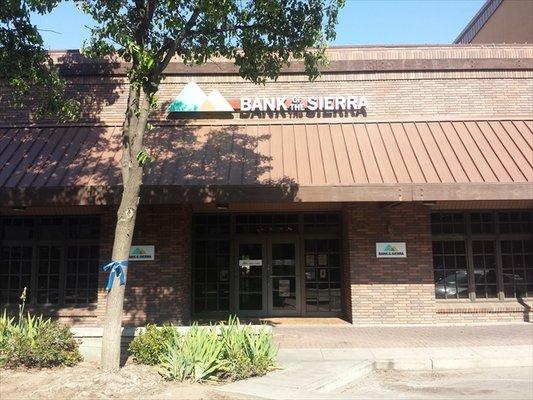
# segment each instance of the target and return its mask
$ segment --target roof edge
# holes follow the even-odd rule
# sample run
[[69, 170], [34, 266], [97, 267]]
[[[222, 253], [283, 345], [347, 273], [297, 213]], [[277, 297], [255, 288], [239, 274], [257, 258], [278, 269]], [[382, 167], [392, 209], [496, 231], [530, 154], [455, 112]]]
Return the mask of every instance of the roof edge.
[[[318, 125], [343, 124], [410, 123], [428, 123], [461, 122], [504, 121], [533, 121], [532, 114], [525, 114], [523, 115], [506, 115], [505, 117], [489, 116], [472, 116], [472, 117], [457, 115], [421, 116], [408, 116], [385, 118], [358, 117], [354, 118], [347, 118], [333, 117], [328, 119], [312, 120], [299, 120], [294, 119], [289, 122], [285, 119], [275, 119], [269, 120], [253, 118], [247, 119], [229, 119], [212, 121], [212, 119], [200, 118], [194, 119], [192, 123], [191, 120], [150, 120], [149, 122], [156, 127], [191, 126], [197, 127], [208, 126], [243, 126], [263, 124], [268, 125], [305, 125], [309, 124]], [[48, 128], [80, 128], [87, 127], [91, 128], [95, 127], [99, 128], [122, 127], [122, 119], [118, 119], [113, 121], [103, 122], [81, 122], [68, 124], [41, 123], [29, 124], [10, 124], [0, 123], [0, 129]]]
[[[324, 74], [354, 72], [369, 73], [367, 72], [444, 71], [495, 70], [533, 70], [533, 46], [529, 46], [528, 50], [531, 50], [531, 57], [499, 57], [439, 58], [361, 59], [343, 59], [331, 60], [328, 65], [323, 66], [319, 69]], [[126, 76], [130, 64], [117, 60], [105, 60], [86, 62], [58, 62], [58, 68], [62, 75], [67, 76]], [[176, 61], [169, 64], [164, 73], [168, 76], [175, 76], [184, 75], [188, 76], [215, 75], [239, 75], [239, 69], [231, 62], [210, 63], [192, 66]], [[303, 74], [305, 70], [303, 61], [294, 61], [282, 69], [281, 74], [287, 75], [292, 74]]]
[[453, 42], [455, 44], [463, 44], [470, 43], [474, 37], [478, 34], [481, 29], [491, 17], [499, 6], [500, 6], [503, 0], [487, 0], [485, 4], [481, 8], [474, 16]]

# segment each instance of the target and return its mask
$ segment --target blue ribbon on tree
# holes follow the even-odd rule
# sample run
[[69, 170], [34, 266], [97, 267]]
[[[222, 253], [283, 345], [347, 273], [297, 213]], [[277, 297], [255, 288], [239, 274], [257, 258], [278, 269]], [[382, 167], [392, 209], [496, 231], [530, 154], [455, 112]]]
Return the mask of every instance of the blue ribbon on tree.
[[112, 288], [115, 277], [118, 277], [120, 280], [120, 285], [125, 285], [125, 270], [128, 265], [127, 259], [122, 261], [113, 261], [103, 266], [103, 271], [108, 272], [106, 271], [110, 271], [108, 281], [105, 289], [109, 292]]

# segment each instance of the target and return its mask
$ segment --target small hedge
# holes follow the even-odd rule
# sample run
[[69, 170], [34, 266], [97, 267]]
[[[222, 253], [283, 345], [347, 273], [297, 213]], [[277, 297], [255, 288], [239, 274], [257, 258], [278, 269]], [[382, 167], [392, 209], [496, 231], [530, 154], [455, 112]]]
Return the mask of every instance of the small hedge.
[[[32, 316], [29, 312], [24, 316], [24, 302], [19, 308], [18, 319], [8, 316], [6, 310], [0, 317], [0, 366], [10, 368], [22, 366], [29, 368], [42, 368], [62, 366], [72, 366], [79, 362], [82, 358], [79, 352], [78, 344], [69, 328], [50, 319], [45, 319], [41, 316]], [[21, 298], [25, 302], [25, 291]]]
[[265, 328], [255, 329], [249, 325], [241, 325], [237, 317], [230, 317], [227, 324], [207, 327], [192, 326], [185, 336], [181, 336], [172, 325], [159, 328], [153, 325], [148, 325], [145, 332], [135, 338], [129, 347], [135, 362], [152, 365], [158, 365], [158, 369], [161, 375], [170, 380], [175, 380], [196, 382], [206, 380], [236, 380], [264, 374], [276, 367], [276, 359], [278, 350], [274, 343], [272, 333]]
[[134, 361], [140, 364], [153, 365], [159, 364], [161, 356], [165, 353], [167, 343], [172, 340], [175, 335], [179, 335], [173, 326], [169, 325], [165, 325], [160, 328], [153, 324], [148, 324], [144, 332], [138, 336], [136, 336], [130, 344], [129, 349]]

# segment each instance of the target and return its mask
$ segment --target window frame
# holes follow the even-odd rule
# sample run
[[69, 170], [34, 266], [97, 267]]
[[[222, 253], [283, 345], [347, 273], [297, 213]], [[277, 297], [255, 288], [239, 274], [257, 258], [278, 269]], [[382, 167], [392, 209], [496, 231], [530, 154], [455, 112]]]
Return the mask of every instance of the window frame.
[[[305, 239], [333, 239], [338, 240], [339, 247], [340, 267], [340, 311], [306, 311], [305, 268], [304, 261], [300, 262], [301, 273], [299, 286], [300, 294], [300, 315], [315, 316], [324, 316], [341, 315], [344, 308], [345, 283], [343, 281], [344, 268], [343, 237], [343, 215], [341, 210], [276, 211], [226, 211], [222, 212], [210, 211], [200, 211], [192, 213], [191, 234], [191, 272], [190, 276], [191, 288], [190, 301], [193, 306], [196, 299], [196, 293], [194, 281], [195, 255], [195, 241], [202, 240], [228, 240], [230, 244], [230, 262], [229, 277], [230, 281], [229, 288], [230, 292], [229, 311], [218, 311], [208, 310], [199, 312], [191, 308], [193, 317], [200, 318], [217, 317], [237, 312], [238, 294], [237, 273], [234, 267], [237, 261], [237, 257], [235, 243], [241, 240], [252, 240], [264, 237], [276, 238], [281, 237], [291, 237], [300, 241], [298, 256], [301, 260], [305, 260], [304, 243]], [[255, 232], [239, 233], [237, 227], [237, 217], [245, 215], [267, 216], [282, 215], [297, 215], [297, 221], [290, 224], [297, 224], [297, 230], [293, 232]], [[195, 226], [195, 217], [205, 218], [214, 215], [224, 215], [229, 216], [229, 234], [221, 233], [210, 235], [206, 233], [199, 233]], [[322, 224], [315, 221], [314, 225], [322, 225], [327, 226], [323, 232], [318, 232], [314, 229], [306, 229], [305, 216], [310, 214], [319, 215], [328, 214], [335, 214], [335, 217], [325, 217], [336, 221], [335, 225], [332, 221]]]
[[[454, 298], [440, 299], [435, 296], [436, 301], [450, 301], [455, 302], [467, 300], [473, 302], [478, 301], [482, 302], [493, 301], [513, 301], [518, 297], [505, 297], [503, 277], [503, 271], [502, 250], [501, 245], [502, 241], [524, 240], [533, 240], [533, 233], [522, 232], [520, 233], [504, 233], [500, 232], [500, 213], [507, 212], [507, 213], [518, 212], [516, 213], [528, 212], [533, 218], [533, 214], [530, 210], [516, 209], [485, 210], [473, 209], [471, 210], [435, 210], [431, 214], [462, 214], [464, 223], [464, 234], [450, 233], [433, 233], [433, 227], [430, 221], [431, 237], [432, 242], [459, 241], [464, 241], [466, 246], [467, 262], [468, 286], [469, 294], [468, 299], [464, 298]], [[493, 241], [494, 245], [495, 269], [497, 276], [496, 282], [497, 292], [497, 296], [492, 298], [480, 297], [476, 297], [476, 288], [473, 253], [473, 241]], [[493, 233], [472, 233], [472, 215], [477, 213], [490, 213], [492, 217]], [[524, 298], [533, 298], [531, 295]]]
[[[8, 239], [4, 236], [4, 232], [0, 230], [0, 246], [27, 246], [32, 248], [32, 262], [30, 282], [29, 295], [26, 300], [27, 306], [48, 308], [53, 307], [68, 308], [95, 305], [98, 301], [98, 292], [100, 271], [98, 270], [96, 290], [96, 296], [94, 302], [70, 303], [65, 302], [67, 275], [67, 270], [68, 248], [71, 246], [98, 246], [98, 269], [101, 262], [101, 242], [100, 244], [102, 222], [100, 215], [92, 215], [39, 216], [2, 216], [2, 219], [17, 218], [33, 219], [34, 221], [32, 238], [26, 239]], [[59, 296], [57, 303], [37, 303], [38, 295], [39, 255], [39, 248], [42, 246], [56, 246], [60, 247], [61, 254], [59, 259], [58, 290]], [[99, 232], [97, 237], [91, 238], [72, 238], [70, 234], [73, 220], [86, 217], [89, 218], [96, 218]], [[63, 236], [60, 238], [47, 238], [42, 234], [40, 221], [45, 218], [56, 218], [61, 219], [62, 223]], [[8, 298], [8, 303], [0, 303], [7, 306], [13, 306], [19, 303], [10, 303]]]

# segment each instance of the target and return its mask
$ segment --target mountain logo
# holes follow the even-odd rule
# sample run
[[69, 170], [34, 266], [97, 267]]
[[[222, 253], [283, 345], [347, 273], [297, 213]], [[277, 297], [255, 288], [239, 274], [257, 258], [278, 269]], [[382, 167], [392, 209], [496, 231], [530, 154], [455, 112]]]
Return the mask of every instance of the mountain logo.
[[130, 248], [129, 261], [147, 261], [154, 260], [155, 247], [151, 245], [144, 246], [138, 245], [140, 246], [133, 246]]
[[399, 250], [395, 245], [389, 244], [384, 248], [385, 253], [386, 252], [398, 252]]
[[407, 257], [406, 247], [405, 242], [376, 242], [376, 256], [379, 258], [403, 258]]
[[213, 89], [207, 96], [204, 92], [195, 82], [189, 82], [167, 108], [167, 112], [231, 112], [236, 111], [217, 89]]
[[132, 254], [137, 255], [145, 255], [147, 254], [144, 249], [142, 249], [138, 247], [136, 247], [132, 253]]

